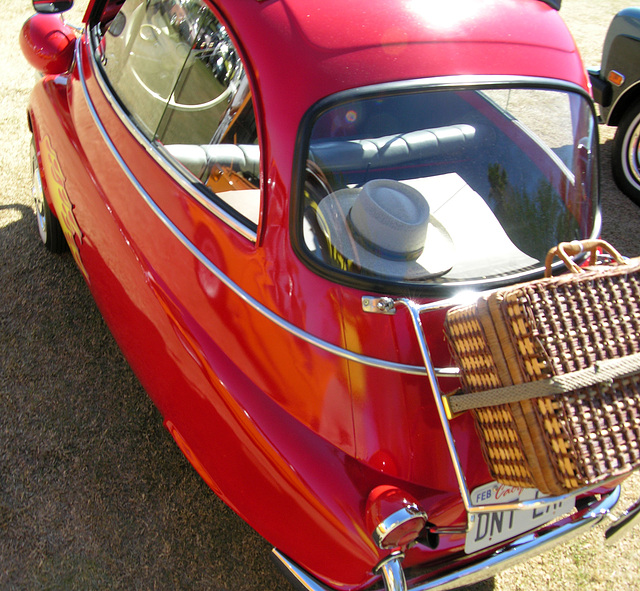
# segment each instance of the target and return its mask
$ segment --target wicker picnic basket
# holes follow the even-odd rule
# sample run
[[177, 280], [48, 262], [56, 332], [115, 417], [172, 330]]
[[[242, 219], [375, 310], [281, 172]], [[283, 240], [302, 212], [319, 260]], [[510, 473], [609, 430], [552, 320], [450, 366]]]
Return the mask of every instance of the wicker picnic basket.
[[[554, 255], [561, 257], [574, 273], [543, 279], [506, 288], [481, 298], [473, 305], [450, 309], [445, 322], [445, 331], [455, 360], [461, 371], [462, 392], [445, 398], [452, 414], [472, 409], [484, 456], [494, 478], [504, 484], [521, 487], [534, 487], [547, 494], [563, 494], [631, 471], [640, 465], [640, 258], [625, 262], [611, 246], [601, 241], [584, 241], [580, 243], [564, 243], [547, 256], [547, 274]], [[585, 248], [592, 251], [592, 265], [583, 271], [569, 258]], [[595, 266], [596, 248], [603, 248], [611, 254], [616, 263]]]

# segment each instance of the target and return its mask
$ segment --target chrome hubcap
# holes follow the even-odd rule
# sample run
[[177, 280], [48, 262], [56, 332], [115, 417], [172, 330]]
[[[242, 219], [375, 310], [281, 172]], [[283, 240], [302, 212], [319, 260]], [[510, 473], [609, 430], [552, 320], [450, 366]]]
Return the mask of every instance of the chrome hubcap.
[[45, 206], [45, 199], [35, 149], [32, 145], [31, 151], [32, 171], [32, 195], [35, 207], [37, 224], [40, 237], [43, 243], [46, 243], [47, 237]]
[[640, 114], [634, 121], [631, 127], [631, 133], [629, 134], [625, 152], [626, 156], [624, 163], [627, 179], [636, 185], [640, 186]]

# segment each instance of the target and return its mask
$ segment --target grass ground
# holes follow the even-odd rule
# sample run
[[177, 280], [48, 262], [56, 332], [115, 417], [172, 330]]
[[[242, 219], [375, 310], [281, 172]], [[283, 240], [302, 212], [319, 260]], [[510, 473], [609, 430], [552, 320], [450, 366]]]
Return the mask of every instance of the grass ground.
[[[0, 401], [0, 590], [140, 589], [220, 589], [272, 591], [289, 588], [268, 560], [269, 547], [215, 497], [185, 460], [163, 428], [161, 418], [136, 381], [107, 330], [71, 257], [48, 255], [38, 242], [31, 202], [28, 157], [29, 140], [25, 111], [34, 76], [19, 52], [17, 40], [21, 24], [32, 13], [29, 0], [4, 0], [5, 17], [0, 33]], [[640, 528], [613, 547], [604, 547], [601, 528], [584, 538], [511, 570], [474, 589], [583, 591], [640, 589]], [[613, 185], [607, 169], [612, 130], [602, 128], [604, 235], [629, 255], [639, 255], [640, 210], [623, 197]], [[565, 0], [562, 12], [575, 35], [588, 64], [596, 64], [610, 17], [626, 4], [618, 0], [603, 1]], [[626, 487], [622, 507], [640, 496], [640, 476], [635, 476]]]

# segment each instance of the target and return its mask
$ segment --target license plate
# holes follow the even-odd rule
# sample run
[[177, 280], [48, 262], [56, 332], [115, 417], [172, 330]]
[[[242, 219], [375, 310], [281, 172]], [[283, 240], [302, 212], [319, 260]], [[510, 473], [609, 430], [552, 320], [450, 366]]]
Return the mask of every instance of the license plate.
[[[515, 510], [481, 513], [476, 515], [474, 527], [467, 533], [465, 541], [465, 551], [468, 555], [518, 536], [541, 526], [550, 521], [571, 511], [575, 505], [575, 497], [570, 497], [560, 502], [554, 503], [537, 509]], [[477, 488], [471, 494], [472, 504], [477, 505], [491, 505], [543, 498], [546, 497], [536, 489], [527, 489], [503, 485], [496, 482], [492, 482]]]

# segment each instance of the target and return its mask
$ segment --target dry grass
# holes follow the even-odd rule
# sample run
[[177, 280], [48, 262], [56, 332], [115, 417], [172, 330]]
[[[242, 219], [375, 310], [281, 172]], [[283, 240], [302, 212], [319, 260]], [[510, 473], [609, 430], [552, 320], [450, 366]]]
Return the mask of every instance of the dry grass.
[[[17, 36], [22, 22], [32, 13], [28, 0], [5, 0], [5, 21], [0, 33], [0, 73], [2, 106], [0, 120], [0, 589], [251, 589], [272, 590], [289, 588], [268, 560], [268, 546], [210, 492], [181, 455], [162, 426], [161, 419], [128, 368], [106, 328], [70, 256], [49, 256], [38, 242], [29, 192], [28, 135], [25, 110], [34, 77], [18, 50]], [[475, 589], [518, 590], [572, 590], [640, 589], [640, 527], [632, 535], [611, 548], [604, 548], [601, 528], [583, 539], [514, 569]], [[606, 27], [612, 15], [627, 3], [619, 0], [604, 1], [565, 0], [563, 11], [589, 63], [597, 63]], [[605, 235], [628, 254], [640, 254], [636, 234], [640, 224], [640, 210], [623, 197], [612, 184], [606, 168], [611, 131], [603, 129]], [[640, 477], [636, 476], [627, 486], [622, 506], [640, 496]]]

